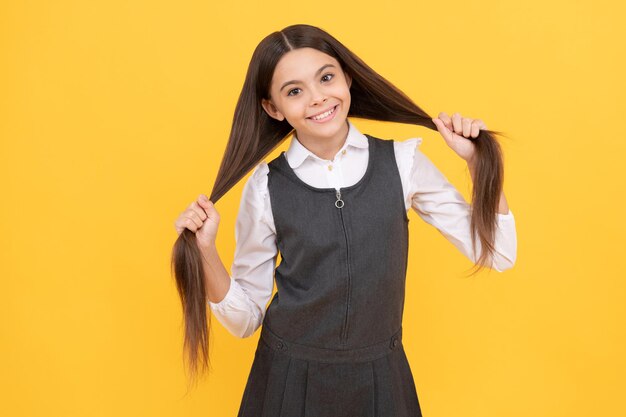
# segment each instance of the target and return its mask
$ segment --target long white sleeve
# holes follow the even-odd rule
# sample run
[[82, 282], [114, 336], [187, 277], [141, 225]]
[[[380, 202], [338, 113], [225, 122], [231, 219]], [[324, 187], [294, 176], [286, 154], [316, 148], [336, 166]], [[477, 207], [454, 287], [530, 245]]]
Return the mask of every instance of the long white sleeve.
[[[268, 166], [265, 161], [257, 166], [244, 187], [235, 228], [236, 244], [234, 260], [231, 269], [231, 285], [224, 299], [218, 303], [209, 302], [211, 310], [228, 331], [238, 337], [249, 337], [261, 326], [273, 289], [274, 272], [277, 258], [276, 232], [268, 190]], [[420, 137], [394, 142], [394, 150], [402, 182], [406, 210], [414, 209], [422, 219], [434, 226], [468, 258], [474, 262], [476, 258], [471, 250], [470, 226], [470, 207], [463, 197], [445, 177], [418, 148], [422, 141]], [[334, 161], [341, 170], [341, 175], [335, 177], [326, 167], [326, 162], [314, 157], [302, 161], [294, 170], [305, 182], [318, 187], [343, 187], [352, 185], [362, 177], [368, 159], [367, 148], [358, 145], [366, 140], [355, 127], [351, 126], [350, 143], [356, 145], [349, 147], [349, 152], [339, 152]], [[516, 258], [517, 245], [514, 215], [510, 210], [508, 214], [498, 214], [498, 227], [495, 244], [494, 269], [501, 272], [513, 266]], [[480, 254], [480, 240], [476, 241]]]
[[217, 303], [209, 302], [210, 308], [223, 326], [236, 337], [243, 338], [251, 336], [261, 325], [264, 317], [266, 306], [272, 294], [274, 269], [276, 265], [277, 251], [273, 221], [268, 222], [267, 174], [269, 170], [267, 163], [261, 162], [255, 169], [244, 186], [235, 227], [236, 246], [233, 263], [231, 267], [231, 280], [230, 287], [224, 299]]
[[[423, 152], [419, 148], [423, 138], [412, 138], [396, 143], [396, 153], [399, 167], [405, 188], [405, 201], [423, 220], [437, 228], [439, 232], [474, 263], [478, 257], [472, 252], [470, 225], [471, 208], [465, 199]], [[497, 213], [497, 226], [495, 240], [494, 269], [501, 272], [514, 266], [517, 254], [517, 238], [514, 214], [510, 211], [506, 214]], [[479, 256], [482, 252], [480, 239], [476, 239], [477, 252]]]

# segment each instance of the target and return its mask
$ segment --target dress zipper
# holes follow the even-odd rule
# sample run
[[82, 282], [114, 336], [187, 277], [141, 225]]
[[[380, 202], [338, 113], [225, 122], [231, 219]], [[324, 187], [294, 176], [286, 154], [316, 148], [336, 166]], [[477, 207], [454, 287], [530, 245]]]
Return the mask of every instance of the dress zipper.
[[[341, 340], [344, 344], [347, 338], [348, 323], [348, 319], [350, 299], [351, 277], [350, 278], [349, 249], [348, 240], [343, 214], [343, 210], [340, 210], [340, 214], [346, 243], [347, 257], [346, 261], [348, 274], [347, 275], [346, 305], [346, 310]], [[337, 199], [335, 202], [335, 206], [340, 209], [344, 206], [344, 202], [341, 198], [341, 194], [340, 189], [336, 189], [336, 195]]]

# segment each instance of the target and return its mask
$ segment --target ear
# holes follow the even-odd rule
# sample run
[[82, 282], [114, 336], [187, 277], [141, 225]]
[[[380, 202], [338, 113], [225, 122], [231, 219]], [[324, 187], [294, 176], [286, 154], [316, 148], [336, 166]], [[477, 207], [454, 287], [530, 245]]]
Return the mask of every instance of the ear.
[[261, 101], [262, 106], [266, 112], [269, 116], [282, 122], [285, 118], [282, 114], [271, 101], [272, 100], [262, 99], [262, 103]]

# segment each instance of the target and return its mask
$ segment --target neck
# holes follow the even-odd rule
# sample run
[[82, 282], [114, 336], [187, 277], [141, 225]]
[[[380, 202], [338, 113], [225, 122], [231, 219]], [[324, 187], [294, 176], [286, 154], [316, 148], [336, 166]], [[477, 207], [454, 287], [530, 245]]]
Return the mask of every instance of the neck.
[[332, 137], [311, 137], [297, 135], [297, 140], [306, 148], [321, 159], [333, 160], [338, 151], [342, 148], [347, 138], [349, 131], [349, 125], [347, 117], [342, 128]]

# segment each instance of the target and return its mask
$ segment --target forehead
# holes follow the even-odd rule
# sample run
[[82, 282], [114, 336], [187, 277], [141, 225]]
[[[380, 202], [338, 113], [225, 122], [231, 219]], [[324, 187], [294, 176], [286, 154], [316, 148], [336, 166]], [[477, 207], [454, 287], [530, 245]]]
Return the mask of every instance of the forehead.
[[279, 61], [274, 71], [273, 82], [276, 85], [289, 80], [304, 80], [312, 77], [321, 66], [328, 63], [333, 64], [338, 68], [340, 68], [338, 61], [334, 58], [316, 49], [315, 48], [300, 48], [287, 52]]

